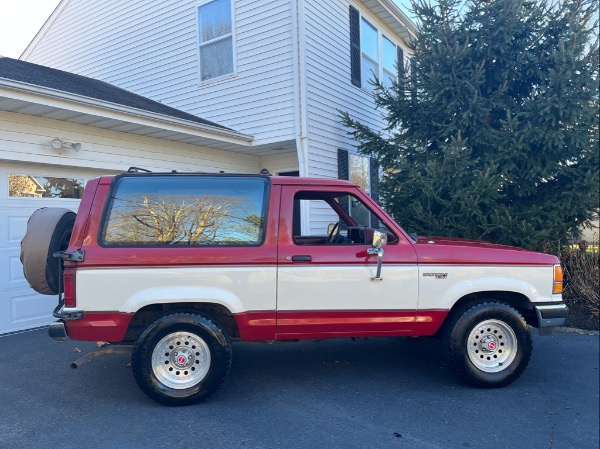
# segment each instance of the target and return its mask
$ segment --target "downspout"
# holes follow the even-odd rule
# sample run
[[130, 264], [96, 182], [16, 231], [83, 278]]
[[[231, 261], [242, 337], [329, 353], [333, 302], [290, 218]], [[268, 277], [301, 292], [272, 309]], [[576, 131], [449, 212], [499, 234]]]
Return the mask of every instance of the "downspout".
[[[295, 123], [297, 154], [298, 154], [299, 174], [303, 177], [309, 176], [308, 163], [308, 153], [309, 149], [307, 133], [307, 97], [305, 57], [306, 51], [305, 18], [305, 9], [304, 0], [296, 0], [292, 8], [293, 48], [293, 58], [295, 105], [295, 113], [296, 119]], [[301, 232], [306, 235], [310, 230], [310, 209], [308, 204], [305, 200], [302, 205], [301, 213], [302, 217], [302, 227]]]
[[300, 176], [308, 176], [308, 150], [307, 127], [306, 75], [305, 58], [305, 31], [304, 0], [296, 0], [292, 6], [293, 60], [294, 98], [295, 116], [295, 124], [296, 144]]

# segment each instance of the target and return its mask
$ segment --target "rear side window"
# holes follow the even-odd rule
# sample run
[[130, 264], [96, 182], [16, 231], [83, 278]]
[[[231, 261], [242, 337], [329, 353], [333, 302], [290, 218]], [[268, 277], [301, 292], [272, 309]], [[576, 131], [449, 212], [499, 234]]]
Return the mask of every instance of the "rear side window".
[[127, 176], [118, 180], [113, 190], [103, 223], [100, 239], [102, 246], [248, 246], [259, 245], [263, 242], [266, 207], [266, 196], [268, 181], [263, 178], [190, 176], [179, 175], [175, 176]]

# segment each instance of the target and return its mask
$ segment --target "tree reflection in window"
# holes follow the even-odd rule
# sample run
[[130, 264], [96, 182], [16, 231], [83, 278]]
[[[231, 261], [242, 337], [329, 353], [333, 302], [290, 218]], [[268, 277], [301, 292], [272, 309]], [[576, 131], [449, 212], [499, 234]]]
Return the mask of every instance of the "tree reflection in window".
[[151, 184], [147, 184], [148, 192], [130, 191], [128, 184], [141, 179], [129, 178], [122, 179], [113, 200], [103, 235], [103, 242], [108, 245], [147, 245], [152, 246], [175, 245], [255, 245], [261, 243], [263, 224], [263, 209], [265, 185], [264, 180], [248, 178], [226, 178], [186, 177], [182, 178], [170, 177], [155, 178], [149, 177]]
[[80, 179], [68, 178], [48, 177], [19, 174], [9, 174], [9, 196], [14, 197], [60, 198], [80, 199], [83, 193], [84, 187], [84, 180]]

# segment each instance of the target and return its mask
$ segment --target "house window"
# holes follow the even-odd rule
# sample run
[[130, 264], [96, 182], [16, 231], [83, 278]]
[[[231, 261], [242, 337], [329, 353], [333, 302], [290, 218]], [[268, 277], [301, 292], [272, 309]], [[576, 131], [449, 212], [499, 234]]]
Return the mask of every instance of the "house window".
[[357, 9], [350, 5], [350, 25], [351, 83], [366, 90], [372, 91], [374, 87], [371, 82], [376, 76], [385, 87], [391, 87], [393, 82], [397, 80], [399, 72], [403, 72], [403, 63], [399, 67], [397, 61], [403, 62], [403, 50], [384, 34], [366, 18], [361, 16]]
[[[376, 201], [379, 202], [378, 186], [379, 182], [379, 168], [377, 163], [369, 157], [349, 152], [343, 149], [338, 149], [338, 179], [348, 180], [356, 184]], [[378, 227], [378, 220], [373, 214], [369, 214], [364, 210], [358, 207], [356, 202], [350, 201], [346, 204], [339, 202], [351, 217], [361, 217], [361, 220], [365, 222], [369, 221], [371, 227]]]
[[392, 85], [393, 81], [397, 80], [398, 74], [397, 62], [398, 52], [396, 45], [391, 40], [384, 36], [382, 36], [382, 71], [381, 80], [383, 85], [389, 89]]
[[370, 164], [370, 158], [355, 154], [348, 154], [349, 174], [349, 180], [357, 185], [367, 193], [371, 193]]
[[212, 0], [203, 4], [198, 7], [198, 20], [200, 52], [200, 73], [201, 81], [205, 81], [217, 78], [234, 72], [233, 31], [231, 0]]
[[[361, 78], [365, 81], [373, 79], [375, 76], [379, 77], [379, 41], [378, 30], [362, 17], [361, 26]], [[372, 88], [372, 84], [366, 82], [363, 87], [369, 86], [369, 89]]]

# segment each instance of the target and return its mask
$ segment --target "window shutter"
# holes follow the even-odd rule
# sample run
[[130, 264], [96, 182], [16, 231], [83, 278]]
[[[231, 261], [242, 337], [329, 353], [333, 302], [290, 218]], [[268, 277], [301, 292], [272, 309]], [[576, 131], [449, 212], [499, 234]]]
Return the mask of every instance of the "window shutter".
[[[370, 176], [371, 196], [373, 200], [379, 203], [379, 164], [373, 158], [369, 158], [370, 164]], [[371, 214], [371, 226], [374, 228], [379, 228], [379, 222], [377, 218], [374, 214]]]
[[416, 66], [415, 62], [413, 57], [413, 59], [411, 59], [410, 69], [411, 87], [411, 96], [413, 101], [416, 101], [417, 97], [417, 73]]
[[[338, 179], [345, 180], [349, 180], [349, 162], [348, 151], [343, 149], [338, 149]], [[350, 208], [348, 202], [340, 202], [340, 205], [346, 213], [350, 214]]]
[[404, 81], [405, 77], [404, 68], [405, 70], [404, 63], [404, 54], [402, 49], [398, 46], [397, 49], [397, 61], [398, 81], [400, 93], [404, 91]]
[[351, 73], [351, 80], [352, 84], [358, 87], [361, 87], [361, 64], [360, 41], [360, 19], [358, 10], [350, 5], [349, 10], [350, 36], [350, 51]]
[[349, 174], [348, 155], [348, 151], [343, 149], [338, 149], [338, 179], [345, 180], [349, 180]]

